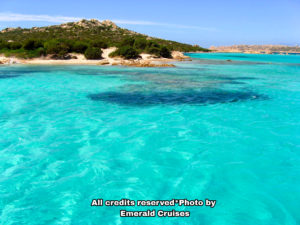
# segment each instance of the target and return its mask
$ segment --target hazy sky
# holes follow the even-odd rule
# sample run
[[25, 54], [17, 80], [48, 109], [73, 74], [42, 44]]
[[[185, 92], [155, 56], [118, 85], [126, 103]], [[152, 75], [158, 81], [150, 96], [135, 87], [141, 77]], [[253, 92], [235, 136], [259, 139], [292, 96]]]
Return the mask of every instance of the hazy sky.
[[139, 0], [116, 0], [112, 1], [92, 0], [53, 0], [49, 1], [39, 0], [0, 0], [0, 29], [17, 26], [26, 27], [47, 25], [86, 18], [109, 19], [115, 21], [118, 25], [135, 31], [153, 36], [189, 43], [196, 44], [203, 46], [241, 44], [287, 44], [291, 45], [300, 44], [300, 0], [209, 0], [205, 1], [197, 0], [174, 0], [170, 1], [158, 0], [147, 1]]

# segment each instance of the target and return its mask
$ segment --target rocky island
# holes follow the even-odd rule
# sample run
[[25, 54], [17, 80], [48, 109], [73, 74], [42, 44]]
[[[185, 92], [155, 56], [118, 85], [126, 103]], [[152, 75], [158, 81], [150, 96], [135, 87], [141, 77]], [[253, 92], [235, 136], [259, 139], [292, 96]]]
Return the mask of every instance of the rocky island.
[[0, 33], [0, 64], [12, 64], [16, 63], [31, 64], [80, 64], [103, 65], [120, 65], [142, 67], [170, 67], [174, 65], [167, 63], [176, 60], [184, 60], [189, 57], [184, 56], [183, 52], [187, 52], [202, 51], [206, 52], [210, 50], [195, 45], [191, 45], [152, 37], [122, 28], [109, 20], [99, 21], [94, 19], [88, 20], [83, 19], [77, 22], [71, 22], [63, 24], [44, 27], [34, 27], [29, 29], [21, 28], [9, 28], [3, 29]]

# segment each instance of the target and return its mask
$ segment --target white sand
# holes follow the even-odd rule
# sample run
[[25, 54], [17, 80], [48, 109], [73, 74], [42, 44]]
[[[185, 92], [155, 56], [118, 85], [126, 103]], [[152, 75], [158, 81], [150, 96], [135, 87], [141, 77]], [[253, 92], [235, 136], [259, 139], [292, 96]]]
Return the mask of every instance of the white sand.
[[0, 64], [13, 64], [17, 63], [21, 64], [44, 65], [127, 65], [132, 63], [135, 64], [158, 64], [164, 62], [169, 62], [179, 60], [186, 58], [181, 52], [172, 52], [173, 59], [157, 58], [155, 56], [148, 54], [144, 54], [146, 53], [141, 54], [141, 59], [131, 60], [124, 60], [118, 57], [114, 58], [109, 57], [109, 54], [117, 49], [116, 47], [112, 47], [107, 49], [102, 49], [103, 53], [102, 55], [103, 59], [99, 60], [87, 60], [83, 54], [79, 54], [73, 53], [69, 54], [72, 56], [76, 56], [78, 59], [60, 60], [56, 60], [47, 58], [25, 59], [8, 58], [0, 55]]

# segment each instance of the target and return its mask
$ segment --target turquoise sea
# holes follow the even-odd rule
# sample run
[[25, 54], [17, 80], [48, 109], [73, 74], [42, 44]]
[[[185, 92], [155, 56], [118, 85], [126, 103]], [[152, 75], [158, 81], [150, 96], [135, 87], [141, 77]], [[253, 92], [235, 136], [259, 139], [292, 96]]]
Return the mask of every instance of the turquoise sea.
[[[176, 63], [177, 68], [142, 68], [79, 66], [26, 66], [22, 65], [0, 66], [0, 225], [21, 224], [31, 225], [52, 224], [109, 224], [223, 225], [295, 225], [300, 223], [300, 56], [258, 55], [209, 53], [205, 54], [190, 54], [192, 61]], [[160, 207], [91, 207], [92, 198], [108, 200], [130, 199], [135, 200], [208, 199], [217, 200], [215, 208], [190, 206]], [[131, 211], [148, 209], [190, 211], [190, 217], [121, 218], [119, 214], [122, 209]]]

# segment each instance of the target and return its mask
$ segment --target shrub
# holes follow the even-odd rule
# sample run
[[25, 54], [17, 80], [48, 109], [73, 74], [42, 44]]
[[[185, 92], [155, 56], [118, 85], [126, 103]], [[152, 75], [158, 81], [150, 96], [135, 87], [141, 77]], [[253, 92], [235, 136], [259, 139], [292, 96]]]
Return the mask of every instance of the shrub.
[[136, 50], [130, 46], [125, 46], [121, 47], [114, 52], [109, 55], [113, 57], [116, 56], [120, 56], [126, 59], [135, 59], [139, 57], [139, 54], [137, 50]]
[[135, 40], [133, 37], [125, 37], [127, 38], [123, 39], [119, 45], [120, 47], [129, 46], [133, 47]]
[[88, 47], [88, 45], [86, 43], [78, 41], [77, 41], [72, 45], [71, 49], [73, 52], [80, 53], [84, 53]]
[[0, 41], [0, 50], [3, 49], [5, 49], [7, 45], [5, 41], [1, 40]]
[[144, 38], [139, 38], [135, 40], [134, 45], [135, 48], [138, 49], [144, 50], [147, 46], [147, 40]]
[[44, 48], [42, 47], [39, 48], [35, 51], [37, 51], [37, 55], [40, 56], [45, 56], [46, 54], [46, 52]]
[[161, 53], [159, 53], [161, 57], [167, 58], [171, 58], [171, 53], [167, 47], [163, 46], [162, 48], [161, 46], [160, 52]]
[[37, 49], [41, 47], [43, 47], [43, 45], [42, 41], [39, 40], [29, 39], [25, 41], [23, 45], [23, 48], [26, 50], [33, 50]]
[[63, 42], [56, 40], [49, 40], [51, 41], [47, 41], [44, 45], [45, 50], [46, 48], [46, 53], [49, 54], [59, 54], [59, 55], [63, 54], [67, 54], [69, 52], [70, 48], [68, 45]]
[[39, 48], [34, 50], [25, 50], [21, 48], [22, 49], [10, 50], [12, 49], [4, 51], [3, 52], [6, 57], [10, 57], [15, 56], [13, 57], [28, 59], [40, 57], [40, 56], [45, 54], [45, 53], [43, 48]]
[[67, 51], [63, 50], [62, 50], [57, 53], [52, 55], [51, 58], [54, 59], [70, 59], [71, 57], [68, 53]]
[[101, 59], [102, 57], [102, 52], [100, 48], [92, 47], [88, 47], [85, 52], [84, 54], [87, 60], [88, 59]]
[[35, 44], [34, 45], [35, 49], [42, 48], [44, 47], [44, 42], [41, 40], [35, 40]]
[[154, 47], [155, 48], [159, 48], [160, 46], [157, 42], [153, 41], [148, 41], [147, 44], [148, 49], [149, 48]]
[[91, 44], [92, 47], [95, 47], [105, 49], [108, 47], [108, 44], [105, 42], [101, 40], [96, 40], [98, 41], [93, 41]]
[[150, 47], [147, 49], [147, 53], [152, 54], [158, 56], [160, 56], [160, 51], [162, 50], [158, 47], [156, 47], [152, 46], [154, 47]]
[[30, 39], [31, 40], [26, 40], [23, 46], [24, 49], [27, 50], [34, 50], [35, 49], [34, 45], [35, 47], [35, 41]]
[[22, 48], [22, 44], [18, 42], [13, 42], [9, 43], [9, 49], [14, 50], [16, 50]]

